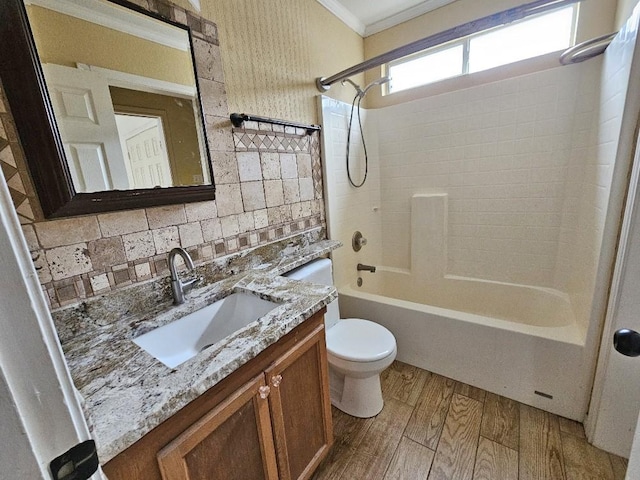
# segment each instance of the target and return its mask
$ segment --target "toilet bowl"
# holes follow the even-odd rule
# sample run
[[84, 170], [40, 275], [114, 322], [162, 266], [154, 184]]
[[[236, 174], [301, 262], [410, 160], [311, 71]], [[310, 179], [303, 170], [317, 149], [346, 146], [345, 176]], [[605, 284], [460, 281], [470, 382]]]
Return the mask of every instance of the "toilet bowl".
[[[329, 304], [325, 316], [327, 355], [329, 366], [330, 393], [332, 405], [350, 415], [362, 418], [376, 416], [384, 408], [379, 374], [392, 363], [397, 353], [396, 341], [392, 333], [384, 327], [368, 320], [351, 318], [347, 319], [340, 319], [337, 299]], [[333, 284], [330, 259], [319, 259], [308, 263], [286, 274], [288, 278], [329, 285]]]

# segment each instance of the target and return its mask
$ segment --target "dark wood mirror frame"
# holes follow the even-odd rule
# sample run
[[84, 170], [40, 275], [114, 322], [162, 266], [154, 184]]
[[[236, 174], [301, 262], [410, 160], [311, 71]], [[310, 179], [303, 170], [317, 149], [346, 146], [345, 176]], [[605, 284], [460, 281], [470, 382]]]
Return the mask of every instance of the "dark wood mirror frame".
[[[0, 78], [9, 103], [37, 195], [45, 218], [52, 218], [198, 201], [215, 199], [215, 188], [206, 135], [203, 134], [204, 146], [212, 185], [129, 190], [118, 190], [89, 193], [77, 193], [72, 181], [35, 45], [23, 0], [0, 0], [0, 45], [4, 46], [0, 61]], [[188, 31], [202, 125], [204, 126], [202, 105], [190, 28], [143, 9], [125, 0], [108, 0]]]

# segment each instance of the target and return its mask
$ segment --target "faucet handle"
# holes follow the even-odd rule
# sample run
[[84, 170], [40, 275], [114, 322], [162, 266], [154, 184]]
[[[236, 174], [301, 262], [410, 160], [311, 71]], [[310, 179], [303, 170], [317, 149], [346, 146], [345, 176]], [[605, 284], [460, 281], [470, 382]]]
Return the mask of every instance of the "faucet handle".
[[362, 233], [359, 231], [355, 231], [352, 237], [352, 247], [355, 252], [357, 252], [361, 250], [361, 248], [367, 244], [367, 239], [363, 237]]
[[185, 281], [181, 281], [181, 283], [182, 287], [185, 291], [194, 287], [197, 282], [201, 280], [201, 278], [200, 277], [196, 277]]

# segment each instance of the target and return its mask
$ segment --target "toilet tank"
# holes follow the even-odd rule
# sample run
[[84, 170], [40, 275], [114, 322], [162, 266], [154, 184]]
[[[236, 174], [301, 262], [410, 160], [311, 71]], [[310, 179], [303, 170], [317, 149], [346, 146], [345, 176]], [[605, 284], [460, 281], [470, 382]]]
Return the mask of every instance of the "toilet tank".
[[[294, 280], [300, 280], [325, 285], [333, 285], [332, 266], [331, 259], [321, 258], [309, 262], [283, 275]], [[340, 318], [340, 316], [337, 298], [327, 306], [327, 312], [325, 315], [325, 325], [327, 330], [337, 323]]]

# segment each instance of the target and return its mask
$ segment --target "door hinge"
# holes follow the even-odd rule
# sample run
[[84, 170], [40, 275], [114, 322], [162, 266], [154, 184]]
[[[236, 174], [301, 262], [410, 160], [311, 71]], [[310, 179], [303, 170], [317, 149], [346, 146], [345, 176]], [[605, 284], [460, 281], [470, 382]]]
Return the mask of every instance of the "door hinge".
[[88, 440], [73, 447], [63, 454], [51, 461], [50, 466], [51, 471], [54, 480], [87, 480], [96, 472], [99, 466], [99, 462], [95, 442], [94, 440]]

